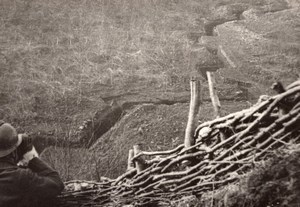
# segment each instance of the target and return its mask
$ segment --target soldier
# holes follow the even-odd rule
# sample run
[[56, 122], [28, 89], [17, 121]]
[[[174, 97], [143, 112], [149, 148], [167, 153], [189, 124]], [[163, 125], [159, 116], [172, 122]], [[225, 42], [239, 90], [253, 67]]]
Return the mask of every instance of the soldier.
[[[64, 187], [64, 185], [57, 172], [50, 167], [38, 157], [38, 154], [33, 146], [30, 138], [24, 134], [17, 134], [16, 129], [8, 123], [0, 122], [0, 206], [3, 207], [39, 207], [50, 206], [55, 197], [60, 194]], [[18, 163], [26, 164], [26, 168], [21, 166]]]

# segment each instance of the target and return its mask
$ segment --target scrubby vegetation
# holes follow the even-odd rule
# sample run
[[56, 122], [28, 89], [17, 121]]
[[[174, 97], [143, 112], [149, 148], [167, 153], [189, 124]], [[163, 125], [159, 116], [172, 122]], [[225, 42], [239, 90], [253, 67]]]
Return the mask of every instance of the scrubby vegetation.
[[214, 193], [213, 198], [211, 193], [204, 196], [202, 201], [203, 206], [208, 206], [208, 204], [213, 204], [213, 206], [236, 207], [244, 206], [245, 207], [270, 206], [298, 206], [300, 202], [300, 183], [299, 176], [300, 164], [299, 155], [300, 157], [299, 145], [294, 145], [292, 143], [288, 149], [279, 150], [270, 155], [269, 160], [257, 164], [253, 170], [253, 171], [244, 176], [237, 184], [227, 186], [227, 187]]

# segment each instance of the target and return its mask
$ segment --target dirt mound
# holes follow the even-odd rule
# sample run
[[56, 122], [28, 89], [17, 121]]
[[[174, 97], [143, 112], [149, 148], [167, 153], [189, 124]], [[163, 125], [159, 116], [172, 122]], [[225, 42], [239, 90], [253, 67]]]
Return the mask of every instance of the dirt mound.
[[248, 4], [236, 3], [237, 4], [232, 4], [224, 5], [217, 7], [212, 11], [212, 16], [210, 19], [218, 20], [229, 21], [236, 20], [240, 18], [240, 14], [244, 11], [249, 8], [250, 5]]
[[254, 20], [257, 19], [265, 14], [265, 12], [264, 12], [260, 9], [256, 9], [252, 8], [250, 9], [249, 9], [243, 12], [241, 16], [242, 19], [250, 19]]
[[[296, 27], [299, 23], [299, 18], [297, 18], [297, 13], [299, 13], [299, 8], [295, 8], [273, 13], [268, 13], [263, 15], [257, 19], [247, 19], [243, 21], [230, 22], [217, 26], [215, 30], [220, 42], [219, 51], [219, 57], [229, 64], [228, 65], [241, 73], [243, 77], [249, 77], [249, 80], [253, 81], [255, 87], [260, 88], [262, 91], [267, 90], [264, 86], [266, 83], [270, 84], [276, 80], [282, 79], [285, 84], [291, 83], [299, 77], [299, 63], [300, 45], [297, 39], [298, 33]], [[230, 76], [234, 73], [228, 73], [227, 76]]]

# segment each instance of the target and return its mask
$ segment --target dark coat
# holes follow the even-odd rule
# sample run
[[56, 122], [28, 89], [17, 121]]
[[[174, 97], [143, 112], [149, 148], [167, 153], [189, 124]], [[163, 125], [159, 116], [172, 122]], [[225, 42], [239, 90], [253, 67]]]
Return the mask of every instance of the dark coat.
[[53, 200], [63, 190], [64, 186], [57, 172], [55, 171], [44, 162], [38, 158], [34, 158], [28, 163], [28, 168], [24, 169], [17, 166], [12, 162], [8, 160], [0, 160], [0, 207], [25, 207], [29, 206], [33, 207], [37, 206], [41, 207], [45, 206], [49, 206], [51, 200]]

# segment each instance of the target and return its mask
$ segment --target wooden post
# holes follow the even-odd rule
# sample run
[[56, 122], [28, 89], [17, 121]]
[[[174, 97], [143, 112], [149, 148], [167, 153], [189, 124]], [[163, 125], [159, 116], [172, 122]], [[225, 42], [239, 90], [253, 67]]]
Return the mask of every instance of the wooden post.
[[134, 156], [134, 150], [132, 149], [130, 149], [128, 155], [128, 159], [127, 170], [130, 170], [134, 168], [134, 162], [133, 164], [132, 159]]
[[199, 109], [200, 103], [200, 97], [199, 99], [200, 93], [200, 81], [193, 78], [192, 78], [190, 82], [191, 94], [190, 106], [189, 109], [188, 120], [185, 132], [185, 137], [184, 144], [186, 148], [191, 146], [195, 144], [194, 134], [195, 126], [195, 119], [197, 115]]
[[[142, 158], [139, 158], [134, 161], [136, 169], [137, 169], [137, 173], [142, 172], [140, 171], [144, 170], [144, 166], [145, 168]], [[134, 156], [135, 156], [139, 153], [141, 152], [140, 145], [138, 144], [133, 146]]]
[[[209, 90], [210, 96], [214, 110], [215, 114], [216, 119], [217, 118], [221, 116], [220, 109], [221, 109], [221, 105], [215, 87], [215, 74], [212, 72], [206, 71], [209, 86]], [[223, 141], [226, 139], [226, 135], [221, 131], [220, 132], [220, 140]]]
[[213, 72], [211, 72], [207, 71], [206, 73], [207, 75], [209, 87], [210, 99], [211, 97], [212, 104], [214, 108], [215, 116], [216, 118], [220, 117], [220, 110], [221, 106], [215, 87], [215, 76]]

